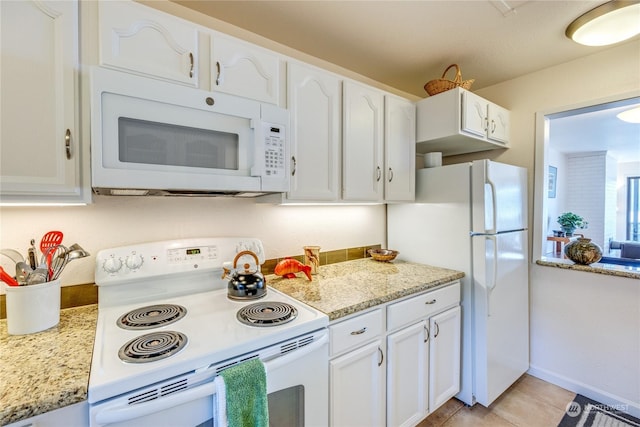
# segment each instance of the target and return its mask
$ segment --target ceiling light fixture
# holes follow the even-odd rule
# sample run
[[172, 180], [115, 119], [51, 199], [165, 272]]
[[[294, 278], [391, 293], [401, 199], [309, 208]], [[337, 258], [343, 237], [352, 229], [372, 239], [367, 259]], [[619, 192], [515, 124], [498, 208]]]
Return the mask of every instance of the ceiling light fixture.
[[640, 107], [636, 107], [631, 109], [630, 109], [617, 114], [617, 118], [623, 121], [631, 123], [636, 123], [640, 124]]
[[591, 10], [574, 20], [567, 28], [565, 33], [567, 37], [581, 44], [589, 46], [602, 46], [617, 43], [621, 41], [626, 40], [640, 33], [640, 0], [614, 0], [603, 4]]

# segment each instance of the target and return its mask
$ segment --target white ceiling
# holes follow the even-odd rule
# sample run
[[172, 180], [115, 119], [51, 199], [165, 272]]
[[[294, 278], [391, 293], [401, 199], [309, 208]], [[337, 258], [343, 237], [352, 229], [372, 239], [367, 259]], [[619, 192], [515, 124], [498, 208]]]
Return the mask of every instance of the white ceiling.
[[[428, 81], [440, 77], [449, 64], [458, 63], [464, 79], [475, 79], [472, 91], [604, 50], [609, 47], [586, 47], [567, 39], [564, 33], [567, 25], [579, 16], [604, 2], [600, 0], [497, 0], [430, 0], [414, 1], [322, 0], [265, 0], [261, 1], [171, 0], [180, 4], [360, 74], [420, 98], [427, 96], [422, 86]], [[605, 142], [613, 144], [621, 140], [638, 139], [640, 125], [623, 125], [613, 133], [608, 126], [618, 123], [617, 119], [607, 119], [607, 127], [596, 126], [601, 121], [595, 117], [606, 113], [593, 113], [587, 118], [566, 119], [558, 130], [578, 147], [595, 147], [606, 150]], [[632, 147], [630, 152], [640, 158], [640, 151]]]

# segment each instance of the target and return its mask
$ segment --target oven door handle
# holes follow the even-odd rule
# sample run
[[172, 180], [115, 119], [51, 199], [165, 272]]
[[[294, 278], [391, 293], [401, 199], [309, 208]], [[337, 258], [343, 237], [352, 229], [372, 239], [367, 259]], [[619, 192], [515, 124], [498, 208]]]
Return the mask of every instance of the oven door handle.
[[286, 354], [264, 362], [265, 371], [267, 375], [272, 371], [276, 370], [284, 365], [288, 364], [294, 360], [304, 356], [318, 349], [328, 342], [328, 336], [326, 333], [315, 342], [299, 348]]
[[96, 413], [95, 418], [96, 422], [101, 425], [131, 420], [154, 413], [211, 395], [215, 395], [216, 387], [213, 381], [204, 384], [182, 392], [176, 393], [168, 397], [130, 406], [106, 408]]

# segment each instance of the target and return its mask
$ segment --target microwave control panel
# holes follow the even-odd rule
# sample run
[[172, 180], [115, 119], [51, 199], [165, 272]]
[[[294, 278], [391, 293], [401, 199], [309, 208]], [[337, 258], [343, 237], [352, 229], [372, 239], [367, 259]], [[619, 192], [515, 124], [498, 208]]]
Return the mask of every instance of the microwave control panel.
[[283, 177], [285, 174], [285, 130], [284, 126], [265, 123], [264, 129], [265, 143], [265, 176], [270, 177]]

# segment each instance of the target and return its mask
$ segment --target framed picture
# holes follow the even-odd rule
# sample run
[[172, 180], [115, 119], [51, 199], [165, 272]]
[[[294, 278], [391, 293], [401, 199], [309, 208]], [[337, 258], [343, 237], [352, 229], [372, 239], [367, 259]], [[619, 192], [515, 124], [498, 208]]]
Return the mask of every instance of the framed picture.
[[557, 175], [557, 168], [549, 165], [548, 170], [548, 198], [556, 198]]

